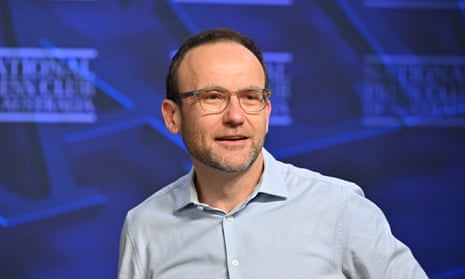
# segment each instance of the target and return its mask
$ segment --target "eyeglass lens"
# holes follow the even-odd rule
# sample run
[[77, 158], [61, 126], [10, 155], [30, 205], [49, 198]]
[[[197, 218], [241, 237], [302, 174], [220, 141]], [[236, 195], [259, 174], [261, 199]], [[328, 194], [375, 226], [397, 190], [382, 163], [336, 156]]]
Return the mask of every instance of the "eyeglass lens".
[[[207, 89], [203, 90], [198, 90], [198, 96], [201, 107], [208, 112], [220, 112], [224, 110], [229, 103], [230, 99], [233, 94], [225, 90], [215, 89]], [[262, 110], [265, 106], [265, 93], [263, 89], [247, 89], [245, 90], [241, 90], [233, 95], [237, 95], [241, 108], [246, 112], [257, 112]]]

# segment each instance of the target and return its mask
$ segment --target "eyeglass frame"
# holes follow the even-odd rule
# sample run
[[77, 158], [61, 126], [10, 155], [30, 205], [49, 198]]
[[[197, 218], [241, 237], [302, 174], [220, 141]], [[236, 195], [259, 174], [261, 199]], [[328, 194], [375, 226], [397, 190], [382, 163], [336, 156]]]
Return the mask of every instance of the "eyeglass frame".
[[[221, 113], [226, 110], [229, 104], [232, 95], [236, 95], [238, 98], [239, 104], [242, 110], [246, 113], [257, 113], [262, 111], [266, 107], [266, 103], [272, 95], [272, 90], [268, 88], [258, 88], [254, 87], [250, 88], [246, 88], [233, 92], [221, 87], [206, 87], [208, 88], [203, 88], [181, 93], [176, 93], [170, 98], [173, 100], [179, 100], [191, 97], [195, 97], [199, 103], [202, 110], [208, 113]], [[200, 91], [207, 91], [209, 90], [216, 90], [221, 91], [227, 94], [227, 98], [223, 109], [214, 112], [206, 110], [202, 105], [200, 97]], [[248, 90], [256, 90], [262, 92], [263, 102], [263, 106], [259, 110], [249, 111], [244, 109], [240, 100], [238, 93], [247, 91]]]

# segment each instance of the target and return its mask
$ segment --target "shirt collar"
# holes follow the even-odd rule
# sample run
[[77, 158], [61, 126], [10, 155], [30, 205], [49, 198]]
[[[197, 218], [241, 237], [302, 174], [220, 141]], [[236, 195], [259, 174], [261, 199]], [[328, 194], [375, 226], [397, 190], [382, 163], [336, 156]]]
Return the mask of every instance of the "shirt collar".
[[180, 210], [190, 205], [195, 205], [199, 203], [197, 192], [195, 188], [194, 181], [194, 168], [192, 167], [190, 171], [184, 176], [177, 181], [178, 184], [174, 193], [175, 203], [175, 211]]
[[264, 164], [264, 171], [257, 187], [257, 192], [286, 199], [288, 196], [288, 191], [286, 187], [282, 170], [281, 163], [274, 158], [265, 148], [263, 148]]
[[[284, 199], [288, 198], [288, 191], [285, 185], [281, 163], [274, 158], [265, 148], [262, 149], [264, 160], [264, 171], [253, 195], [257, 195], [261, 193], [274, 198], [269, 200]], [[194, 183], [194, 169], [192, 168], [189, 172], [178, 181], [180, 187], [177, 187], [177, 193], [175, 193], [176, 200], [175, 209], [177, 211], [190, 206], [197, 206], [201, 205], [204, 206], [206, 205], [199, 202], [198, 195]]]

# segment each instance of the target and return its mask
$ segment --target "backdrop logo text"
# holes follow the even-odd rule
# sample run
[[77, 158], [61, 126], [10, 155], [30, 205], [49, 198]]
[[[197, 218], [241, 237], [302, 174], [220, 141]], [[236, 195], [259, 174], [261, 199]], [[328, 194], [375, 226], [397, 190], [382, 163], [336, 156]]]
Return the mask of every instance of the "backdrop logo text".
[[94, 49], [52, 49], [30, 48], [0, 48], [0, 122], [94, 122], [96, 118], [96, 110], [92, 100], [96, 90], [94, 83], [94, 74], [90, 69], [90, 61], [98, 55]]
[[362, 99], [365, 123], [377, 125], [399, 125], [416, 126], [420, 125], [459, 126], [465, 125], [465, 57], [433, 56], [387, 56], [370, 56], [366, 57], [363, 94]]

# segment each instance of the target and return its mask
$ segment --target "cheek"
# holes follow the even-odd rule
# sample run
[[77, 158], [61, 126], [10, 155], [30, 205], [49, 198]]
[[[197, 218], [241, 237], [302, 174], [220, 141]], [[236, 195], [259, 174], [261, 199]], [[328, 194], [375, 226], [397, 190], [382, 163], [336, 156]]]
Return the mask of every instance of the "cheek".
[[183, 117], [182, 126], [182, 130], [181, 132], [186, 139], [189, 139], [198, 141], [204, 136], [209, 133], [210, 129], [211, 131], [212, 124], [209, 125], [207, 122], [198, 115], [194, 115], [193, 114], [189, 115], [184, 115]]

